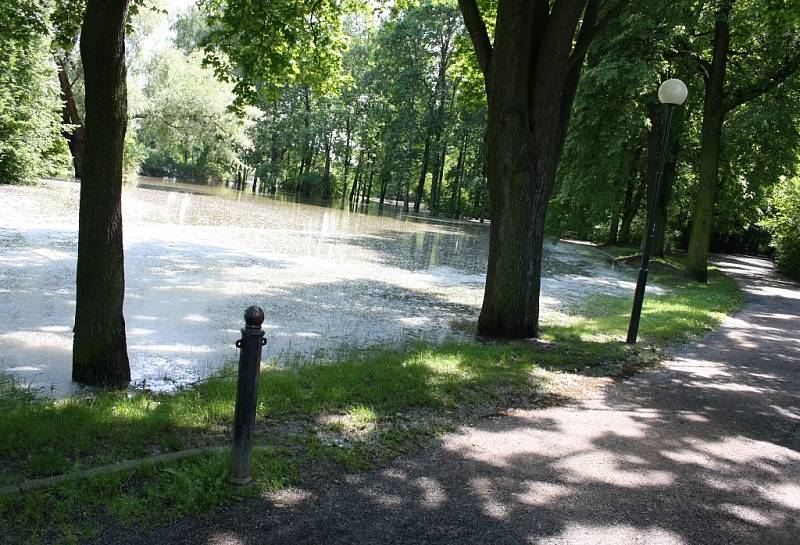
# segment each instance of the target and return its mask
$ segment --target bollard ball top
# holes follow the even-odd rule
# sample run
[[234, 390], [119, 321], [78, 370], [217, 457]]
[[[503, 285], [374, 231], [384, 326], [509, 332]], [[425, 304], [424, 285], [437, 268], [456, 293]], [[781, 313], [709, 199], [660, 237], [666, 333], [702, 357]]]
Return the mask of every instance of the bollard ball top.
[[249, 327], [257, 328], [261, 326], [264, 320], [264, 312], [259, 306], [254, 305], [247, 308], [244, 314], [245, 323]]

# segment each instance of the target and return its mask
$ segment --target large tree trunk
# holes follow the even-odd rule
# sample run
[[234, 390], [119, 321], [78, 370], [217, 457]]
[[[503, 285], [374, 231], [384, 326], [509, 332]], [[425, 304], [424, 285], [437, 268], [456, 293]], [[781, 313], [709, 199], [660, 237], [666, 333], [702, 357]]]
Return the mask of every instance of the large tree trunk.
[[73, 161], [74, 173], [76, 178], [81, 178], [82, 170], [82, 162], [84, 147], [84, 129], [77, 106], [73, 91], [72, 84], [69, 79], [64, 59], [57, 59], [58, 74], [63, 105], [62, 110], [62, 119], [64, 124], [74, 126], [71, 130], [64, 133]]
[[475, 0], [458, 0], [485, 79], [488, 98], [488, 117], [486, 137], [486, 160], [492, 219], [485, 293], [478, 325], [479, 334], [490, 337], [517, 338], [535, 337], [538, 332], [540, 279], [545, 218], [585, 53], [594, 34], [598, 0], [534, 0], [499, 0], [494, 44], [491, 45]]
[[85, 75], [85, 145], [80, 196], [76, 307], [73, 350], [73, 379], [84, 384], [124, 387], [131, 381], [127, 351], [123, 305], [125, 287], [124, 276], [121, 206], [122, 162], [127, 120], [127, 98], [124, 33], [129, 0], [88, 0], [81, 32], [80, 47]]
[[727, 0], [722, 2], [716, 14], [712, 62], [710, 72], [706, 81], [701, 139], [699, 179], [686, 262], [686, 274], [699, 282], [707, 282], [707, 266], [710, 238], [711, 238], [715, 198], [718, 181], [718, 167], [722, 130], [725, 114], [723, 102], [726, 71], [730, 37], [729, 16], [733, 0]]

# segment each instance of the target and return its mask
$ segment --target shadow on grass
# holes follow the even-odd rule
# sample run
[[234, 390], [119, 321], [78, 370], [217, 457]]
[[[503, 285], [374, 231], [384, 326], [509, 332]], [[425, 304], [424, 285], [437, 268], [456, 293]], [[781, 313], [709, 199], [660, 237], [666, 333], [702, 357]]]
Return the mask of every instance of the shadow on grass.
[[785, 285], [763, 281], [747, 308], [717, 331], [686, 347], [663, 372], [641, 376], [618, 388], [609, 388], [601, 404], [513, 414], [503, 419], [484, 419], [419, 454], [405, 457], [383, 470], [347, 476], [339, 486], [312, 488], [294, 496], [290, 509], [273, 498], [258, 498], [225, 511], [208, 524], [192, 520], [147, 535], [152, 543], [334, 543], [458, 543], [535, 544], [576, 543], [744, 544], [763, 543], [794, 545], [800, 532], [800, 447], [798, 423], [800, 391], [800, 297], [788, 297]]
[[[568, 326], [550, 325], [544, 331], [544, 342], [492, 343], [451, 343], [440, 346], [420, 345], [352, 352], [335, 363], [264, 369], [260, 385], [258, 416], [262, 426], [258, 440], [278, 447], [260, 458], [257, 468], [260, 491], [292, 484], [303, 467], [364, 469], [415, 449], [440, 432], [451, 430], [467, 416], [487, 414], [508, 408], [529, 406], [548, 394], [553, 370], [593, 375], [618, 374], [622, 367], [640, 362], [642, 354], [618, 341], [627, 326], [628, 300], [601, 297], [593, 313]], [[3, 480], [10, 483], [23, 477], [39, 477], [173, 450], [228, 442], [236, 388], [231, 378], [218, 377], [173, 395], [105, 393], [92, 398], [61, 401], [43, 400], [9, 386], [0, 398], [0, 430]], [[73, 483], [29, 497], [30, 502], [0, 501], [0, 518], [17, 536], [47, 512], [60, 513], [53, 524], [42, 529], [45, 542], [55, 535], [68, 542], [70, 532], [85, 538], [103, 515], [127, 525], [155, 512], [163, 519], [206, 513], [238, 497], [224, 481], [224, 457], [215, 456], [101, 479], [105, 492], [97, 492], [97, 482]], [[713, 284], [703, 289], [674, 282], [670, 294], [646, 299], [642, 331], [646, 338], [675, 340], [675, 335], [710, 327], [733, 303], [727, 284]], [[559, 430], [556, 423], [540, 429]]]

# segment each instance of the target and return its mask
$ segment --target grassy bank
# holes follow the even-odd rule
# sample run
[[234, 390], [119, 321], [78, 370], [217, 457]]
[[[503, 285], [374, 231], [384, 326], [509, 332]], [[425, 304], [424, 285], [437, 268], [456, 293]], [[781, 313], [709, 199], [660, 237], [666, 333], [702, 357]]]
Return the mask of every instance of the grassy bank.
[[[471, 419], [506, 408], [556, 402], [576, 376], [611, 376], [653, 361], [653, 348], [680, 341], [716, 326], [723, 316], [741, 305], [741, 297], [732, 280], [715, 273], [708, 285], [696, 285], [668, 271], [654, 273], [653, 279], [665, 288], [664, 294], [647, 297], [643, 313], [640, 346], [634, 349], [622, 343], [630, 310], [630, 298], [598, 296], [581, 312], [560, 323], [547, 324], [539, 342], [426, 345], [356, 352], [336, 364], [264, 369], [260, 383], [256, 461], [254, 469], [255, 487], [237, 491], [226, 483], [226, 452], [85, 479], [73, 479], [55, 487], [19, 495], [0, 496], [0, 533], [10, 542], [73, 542], [95, 539], [104, 529], [161, 523], [186, 515], [201, 516], [231, 501], [321, 479], [339, 471], [371, 468], [418, 447], [433, 437]], [[204, 445], [225, 445], [229, 440], [236, 386], [230, 378], [218, 377], [173, 395], [106, 393], [87, 399], [49, 400], [7, 382], [0, 384], [0, 485], [57, 474], [76, 473], [82, 469]]]

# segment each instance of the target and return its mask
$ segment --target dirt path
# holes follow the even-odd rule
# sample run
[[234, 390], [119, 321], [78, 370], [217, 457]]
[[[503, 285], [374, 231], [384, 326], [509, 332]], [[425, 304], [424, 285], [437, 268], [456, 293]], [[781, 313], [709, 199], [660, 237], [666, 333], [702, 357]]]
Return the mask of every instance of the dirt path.
[[350, 477], [324, 493], [288, 497], [281, 508], [263, 500], [229, 510], [210, 522], [195, 524], [188, 521], [142, 538], [141, 543], [241, 544], [245, 543], [338, 544], [512, 544], [732, 544], [800, 544], [800, 287], [774, 277], [767, 261], [732, 257], [718, 260], [722, 268], [742, 280], [748, 301], [744, 311], [726, 321], [719, 330], [677, 353], [663, 368], [644, 374], [572, 406], [513, 413], [510, 417], [491, 419], [447, 437], [431, 449], [398, 460], [386, 469]]

